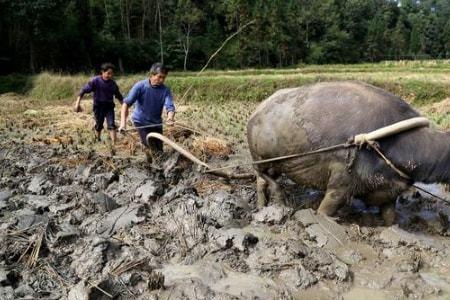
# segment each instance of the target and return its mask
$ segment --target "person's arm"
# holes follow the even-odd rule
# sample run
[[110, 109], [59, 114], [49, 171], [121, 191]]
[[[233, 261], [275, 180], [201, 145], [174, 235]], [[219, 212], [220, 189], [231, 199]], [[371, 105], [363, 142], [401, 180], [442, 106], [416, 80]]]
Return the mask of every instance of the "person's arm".
[[123, 101], [121, 108], [121, 116], [120, 123], [119, 132], [126, 130], [127, 119], [128, 117], [129, 111], [129, 107], [132, 106], [139, 96], [140, 86], [139, 84], [135, 84], [127, 96]]
[[123, 99], [124, 99], [122, 94], [121, 93], [119, 88], [117, 84], [116, 83], [116, 87], [115, 96], [117, 100], [118, 100], [120, 104], [123, 104]]
[[77, 98], [74, 109], [75, 112], [81, 112], [82, 110], [80, 103], [82, 98], [82, 95], [79, 95]]
[[82, 88], [77, 98], [75, 105], [75, 112], [79, 112], [82, 111], [80, 104], [81, 101], [85, 93], [91, 93], [94, 89], [94, 80], [92, 79]]
[[175, 116], [175, 110], [176, 112], [175, 106], [173, 102], [173, 98], [171, 93], [169, 89], [168, 92], [165, 98], [165, 106], [167, 113], [167, 121], [169, 124], [173, 124], [175, 120], [174, 118]]
[[169, 111], [167, 114], [167, 121], [169, 124], [169, 125], [174, 123], [175, 121], [174, 117], [175, 115], [175, 111]]
[[120, 123], [119, 132], [126, 130], [126, 125], [127, 119], [129, 112], [129, 105], [125, 102], [123, 102], [121, 108], [121, 119]]

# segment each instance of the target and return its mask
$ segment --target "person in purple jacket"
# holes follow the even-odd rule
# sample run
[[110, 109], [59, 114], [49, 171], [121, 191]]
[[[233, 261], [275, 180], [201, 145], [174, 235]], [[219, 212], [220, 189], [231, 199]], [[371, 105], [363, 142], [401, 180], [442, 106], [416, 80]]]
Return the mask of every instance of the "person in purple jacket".
[[[151, 150], [152, 154], [159, 154], [163, 151], [163, 146], [161, 141], [154, 139], [147, 144], [146, 136], [151, 132], [163, 133], [162, 119], [161, 115], [164, 107], [166, 109], [167, 115], [167, 123], [172, 125], [174, 121], [175, 109], [172, 95], [170, 90], [164, 83], [168, 73], [167, 68], [161, 63], [156, 63], [151, 66], [149, 78], [143, 80], [136, 83], [132, 88], [123, 102], [121, 112], [121, 119], [119, 132], [125, 131], [129, 108], [135, 103], [135, 108], [132, 115], [132, 119], [134, 126], [136, 126], [141, 139], [142, 143]], [[147, 156], [149, 160], [152, 158]]]
[[93, 109], [95, 121], [95, 130], [96, 138], [99, 142], [105, 118], [107, 122], [107, 128], [109, 131], [112, 144], [114, 145], [116, 141], [116, 131], [114, 105], [114, 96], [122, 105], [123, 101], [123, 97], [116, 82], [112, 79], [114, 74], [114, 65], [110, 63], [105, 63], [101, 65], [101, 75], [95, 76], [81, 89], [75, 105], [75, 111], [80, 113], [81, 109], [80, 102], [85, 94], [93, 92]]

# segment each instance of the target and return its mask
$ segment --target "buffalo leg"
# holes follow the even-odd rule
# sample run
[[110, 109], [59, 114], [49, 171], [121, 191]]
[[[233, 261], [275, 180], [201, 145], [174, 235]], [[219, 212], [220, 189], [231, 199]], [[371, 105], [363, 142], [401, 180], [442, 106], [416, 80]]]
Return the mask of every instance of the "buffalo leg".
[[345, 166], [337, 165], [332, 167], [325, 195], [318, 209], [318, 212], [325, 215], [330, 216], [334, 215], [337, 210], [343, 206], [346, 202], [349, 196], [349, 187], [350, 179], [348, 174], [345, 170]]
[[270, 200], [276, 203], [284, 205], [284, 198], [283, 193], [280, 186], [279, 185], [273, 178], [266, 174], [262, 173], [260, 175], [268, 185], [269, 190], [270, 194]]
[[365, 203], [372, 206], [381, 206], [387, 203], [389, 203], [393, 201], [390, 191], [384, 189], [380, 189], [364, 196]]
[[381, 213], [381, 215], [384, 221], [385, 225], [386, 226], [390, 226], [394, 224], [396, 218], [395, 203], [394, 203], [390, 202], [392, 203], [387, 203], [383, 205], [380, 207]]
[[394, 223], [396, 218], [395, 205], [396, 199], [399, 193], [394, 195], [391, 190], [385, 190], [381, 189], [370, 194], [365, 197], [366, 203], [372, 205], [379, 206], [382, 217], [386, 226], [390, 226]]
[[267, 182], [260, 176], [258, 176], [257, 179], [257, 207], [260, 208], [266, 206], [267, 202], [266, 192], [267, 190]]

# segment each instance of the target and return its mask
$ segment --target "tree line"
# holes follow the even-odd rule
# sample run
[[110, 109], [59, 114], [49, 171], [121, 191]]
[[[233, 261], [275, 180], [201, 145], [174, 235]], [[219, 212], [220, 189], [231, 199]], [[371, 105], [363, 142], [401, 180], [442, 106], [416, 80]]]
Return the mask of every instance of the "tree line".
[[450, 58], [450, 0], [215, 0], [0, 0], [0, 72], [4, 74], [13, 72], [32, 73], [47, 70], [67, 72], [91, 71], [104, 61], [113, 62], [122, 72], [135, 72], [147, 70], [152, 62], [163, 61], [172, 69], [183, 70], [198, 70], [227, 38], [245, 24], [253, 22], [227, 43], [220, 53], [211, 63], [212, 68], [286, 67], [301, 64], [352, 63], [390, 59], [439, 58]]

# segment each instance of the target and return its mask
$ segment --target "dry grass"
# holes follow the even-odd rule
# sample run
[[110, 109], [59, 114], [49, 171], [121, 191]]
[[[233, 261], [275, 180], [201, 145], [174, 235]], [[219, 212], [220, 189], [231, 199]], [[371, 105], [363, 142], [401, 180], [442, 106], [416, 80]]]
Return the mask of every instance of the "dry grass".
[[425, 113], [433, 113], [446, 114], [450, 113], [450, 98], [447, 98], [443, 100], [442, 101], [430, 104], [423, 107], [420, 109]]
[[110, 272], [113, 276], [118, 277], [122, 274], [126, 272], [135, 268], [136, 267], [141, 265], [147, 261], [148, 261], [148, 258], [146, 257], [143, 258], [138, 260], [129, 261], [125, 262], [121, 262], [116, 266], [112, 268], [111, 272]]
[[450, 130], [450, 98], [447, 98], [442, 101], [423, 106], [419, 108], [420, 112], [429, 118], [440, 128], [444, 130]]
[[220, 139], [232, 146], [246, 143], [246, 124], [250, 115], [256, 107], [258, 103], [255, 102], [245, 103], [235, 100], [230, 100], [229, 102], [223, 103], [212, 103], [196, 102], [183, 107], [183, 111], [177, 115], [179, 120], [200, 132], [202, 138], [212, 137]]
[[58, 136], [44, 137], [40, 137], [32, 138], [33, 143], [34, 142], [41, 143], [45, 145], [56, 144], [63, 145], [65, 146], [70, 145], [74, 143], [72, 136], [68, 135], [70, 136]]
[[194, 132], [186, 128], [175, 126], [166, 126], [164, 130], [164, 135], [165, 135], [172, 139], [176, 140], [190, 137]]
[[232, 187], [231, 186], [216, 180], [200, 180], [202, 181], [197, 181], [194, 185], [195, 188], [199, 195], [202, 196], [211, 192], [211, 191], [222, 190], [231, 191]]
[[227, 158], [231, 154], [232, 150], [231, 145], [227, 142], [221, 139], [212, 137], [195, 137], [193, 143], [193, 153], [198, 155], [204, 155], [217, 157], [222, 158]]
[[[37, 264], [42, 246], [46, 235], [48, 224], [39, 223], [32, 226], [28, 228], [20, 230], [11, 230], [7, 232], [7, 236], [9, 240], [13, 241], [17, 249], [24, 249], [18, 260], [19, 262], [23, 262], [27, 268], [34, 268]], [[25, 243], [27, 245], [24, 247]]]
[[[43, 106], [36, 105], [0, 116], [0, 120], [6, 123], [16, 119], [15, 130], [20, 128], [26, 142], [44, 146], [49, 145], [59, 145], [63, 147], [74, 145], [79, 149], [92, 150], [102, 155], [111, 156], [111, 148], [107, 131], [103, 131], [102, 140], [105, 142], [99, 143], [94, 141], [94, 133], [92, 129], [94, 125], [91, 106], [87, 101], [82, 104], [84, 112], [76, 113], [72, 110], [72, 102], [67, 101], [63, 103], [47, 103]], [[165, 134], [175, 141], [182, 142], [187, 139], [191, 139], [192, 151], [204, 156], [227, 157], [231, 152], [233, 146], [245, 142], [245, 125], [251, 110], [255, 105], [241, 105], [234, 101], [229, 103], [216, 106], [198, 103], [183, 107], [176, 116], [180, 123], [173, 127], [165, 126]], [[120, 157], [141, 156], [143, 151], [137, 132], [132, 131], [124, 135], [118, 135], [118, 141], [115, 147], [115, 155]], [[116, 121], [119, 117], [116, 109]], [[192, 140], [192, 135], [196, 136]]]

